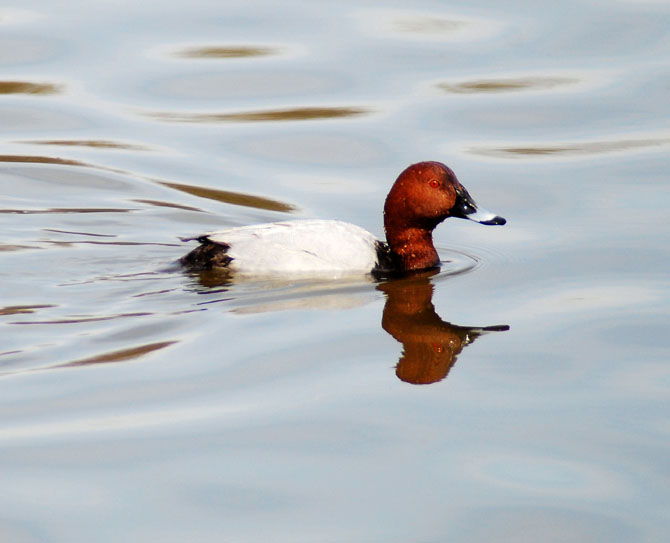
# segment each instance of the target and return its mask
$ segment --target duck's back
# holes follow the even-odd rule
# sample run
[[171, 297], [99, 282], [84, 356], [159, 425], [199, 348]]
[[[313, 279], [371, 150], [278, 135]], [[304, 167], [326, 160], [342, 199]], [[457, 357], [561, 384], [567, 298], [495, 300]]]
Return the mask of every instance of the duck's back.
[[335, 220], [296, 220], [240, 227], [210, 233], [198, 238], [201, 243], [209, 242], [223, 247], [228, 261], [227, 265], [230, 269], [245, 273], [322, 272], [369, 272], [377, 266], [378, 241], [371, 233], [355, 225]]

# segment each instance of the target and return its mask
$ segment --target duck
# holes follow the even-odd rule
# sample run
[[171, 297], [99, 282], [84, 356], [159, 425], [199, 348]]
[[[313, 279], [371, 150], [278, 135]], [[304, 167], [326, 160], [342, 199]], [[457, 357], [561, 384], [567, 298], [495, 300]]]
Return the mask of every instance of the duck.
[[361, 273], [383, 276], [408, 273], [439, 268], [440, 259], [432, 238], [433, 230], [448, 217], [464, 218], [485, 225], [505, 225], [507, 220], [478, 206], [451, 169], [441, 162], [425, 161], [413, 164], [402, 171], [393, 184], [385, 201], [383, 216], [386, 241], [379, 240], [371, 233], [356, 225], [338, 220], [300, 219], [237, 227], [207, 233], [194, 237], [181, 238], [183, 242], [198, 241], [200, 245], [178, 260], [182, 265], [190, 269], [201, 270], [224, 268], [237, 274], [254, 275], [318, 274], [340, 274]]

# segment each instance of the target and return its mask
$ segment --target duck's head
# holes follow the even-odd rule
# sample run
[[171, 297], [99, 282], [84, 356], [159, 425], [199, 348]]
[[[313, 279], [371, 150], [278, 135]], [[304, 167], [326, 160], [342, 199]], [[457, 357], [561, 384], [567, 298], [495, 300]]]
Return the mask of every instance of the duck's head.
[[464, 218], [486, 225], [504, 225], [506, 220], [478, 206], [450, 168], [440, 162], [421, 162], [409, 166], [399, 175], [387, 197], [384, 208], [385, 222], [401, 223], [408, 227], [417, 227], [431, 230], [448, 217]]
[[506, 220], [478, 206], [458, 180], [451, 169], [439, 162], [420, 162], [410, 166], [401, 173], [388, 194], [384, 208], [384, 224], [387, 240], [399, 268], [405, 271], [426, 269], [439, 265], [439, 256], [433, 245], [432, 232], [437, 225], [448, 217], [464, 218], [487, 225], [504, 225]]

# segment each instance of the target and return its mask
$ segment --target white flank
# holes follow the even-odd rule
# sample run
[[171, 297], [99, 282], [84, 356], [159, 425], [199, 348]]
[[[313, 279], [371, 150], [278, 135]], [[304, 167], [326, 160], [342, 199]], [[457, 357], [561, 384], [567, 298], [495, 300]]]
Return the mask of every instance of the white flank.
[[229, 244], [228, 255], [233, 258], [229, 268], [243, 273], [260, 274], [307, 272], [370, 272], [377, 264], [376, 238], [369, 232], [355, 225], [335, 220], [296, 220], [241, 227], [209, 233], [207, 237], [211, 242]]

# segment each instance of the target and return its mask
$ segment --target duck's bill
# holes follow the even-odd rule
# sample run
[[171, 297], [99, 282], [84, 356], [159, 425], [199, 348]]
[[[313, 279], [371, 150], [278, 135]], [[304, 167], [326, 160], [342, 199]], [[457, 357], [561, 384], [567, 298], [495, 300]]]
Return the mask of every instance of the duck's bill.
[[502, 225], [506, 224], [506, 219], [491, 212], [482, 208], [478, 208], [474, 213], [466, 215], [464, 218], [477, 222], [484, 225]]
[[491, 212], [477, 205], [464, 188], [463, 190], [457, 192], [457, 201], [451, 211], [451, 216], [467, 219], [486, 225], [502, 225], [506, 224], [506, 219]]

